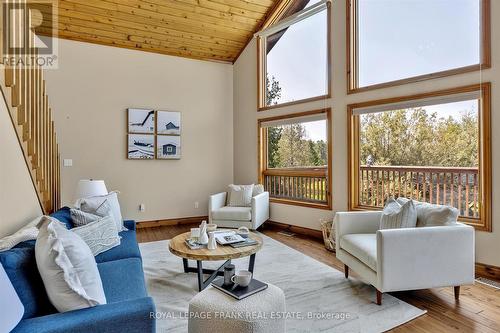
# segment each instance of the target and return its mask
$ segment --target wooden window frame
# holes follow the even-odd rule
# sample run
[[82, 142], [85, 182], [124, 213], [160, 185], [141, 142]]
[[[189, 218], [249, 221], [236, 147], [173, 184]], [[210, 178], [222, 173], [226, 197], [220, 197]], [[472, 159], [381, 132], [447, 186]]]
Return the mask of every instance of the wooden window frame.
[[[257, 111], [264, 111], [299, 104], [321, 100], [325, 100], [331, 98], [331, 36], [331, 3], [328, 1], [326, 10], [327, 30], [327, 78], [327, 90], [326, 94], [311, 97], [299, 100], [266, 106], [266, 100], [265, 102], [266, 92], [265, 94], [266, 84], [265, 80], [267, 72], [267, 63], [265, 51], [264, 39], [261, 37], [257, 37], [257, 107], [258, 105]], [[285, 6], [278, 8], [279, 14], [272, 16], [272, 20], [268, 21], [263, 27], [264, 28], [276, 23], [286, 15], [286, 9], [290, 7], [294, 2], [290, 0], [287, 0]]]
[[478, 84], [419, 94], [364, 102], [355, 104], [347, 105], [348, 119], [348, 205], [349, 210], [374, 210], [374, 207], [367, 207], [359, 204], [359, 171], [360, 167], [359, 156], [359, 140], [360, 130], [359, 115], [354, 115], [353, 111], [360, 108], [370, 107], [424, 99], [443, 96], [451, 96], [471, 92], [480, 92], [480, 109], [478, 110], [479, 132], [479, 163], [480, 193], [483, 205], [481, 213], [480, 220], [462, 217], [461, 216], [460, 221], [475, 227], [475, 230], [492, 232], [492, 169], [491, 146], [491, 82]]
[[347, 58], [347, 93], [351, 94], [374, 90], [384, 88], [397, 86], [415, 82], [419, 82], [444, 77], [491, 68], [491, 7], [490, 0], [481, 0], [480, 8], [481, 16], [481, 27], [480, 36], [481, 43], [480, 47], [481, 51], [481, 62], [477, 64], [411, 77], [387, 82], [379, 83], [363, 87], [358, 87], [358, 75], [359, 71], [358, 54], [358, 42], [357, 38], [358, 34], [357, 28], [358, 20], [357, 14], [358, 0], [346, 0], [347, 13], [346, 28], [347, 36], [346, 40]]
[[[308, 202], [304, 201], [270, 197], [270, 202], [291, 205], [328, 210], [332, 210], [332, 195], [331, 191], [332, 183], [332, 125], [331, 108], [324, 108], [315, 110], [295, 113], [285, 115], [258, 119], [257, 124], [258, 148], [258, 175], [259, 183], [264, 184], [264, 172], [271, 170], [281, 175], [286, 175], [290, 174], [290, 169], [267, 169], [268, 162], [267, 145], [267, 136], [265, 132], [266, 129], [262, 127], [262, 123], [272, 121], [305, 117], [318, 114], [326, 114], [326, 118], [327, 158], [327, 203], [325, 204]], [[310, 170], [311, 176], [315, 176], [314, 170]]]

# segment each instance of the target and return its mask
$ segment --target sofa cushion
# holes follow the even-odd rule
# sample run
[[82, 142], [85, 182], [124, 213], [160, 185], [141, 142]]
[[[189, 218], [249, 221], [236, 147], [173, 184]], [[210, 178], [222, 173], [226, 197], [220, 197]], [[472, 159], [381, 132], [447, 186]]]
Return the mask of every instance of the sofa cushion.
[[251, 220], [251, 207], [231, 207], [227, 206], [216, 210], [212, 211], [212, 218], [215, 220], [226, 220], [247, 221]]
[[142, 261], [138, 258], [127, 258], [129, 259], [124, 259], [101, 263], [98, 266], [107, 302], [110, 303], [146, 297], [147, 293], [142, 266]]
[[35, 257], [34, 241], [30, 241], [22, 243], [8, 251], [0, 253], [0, 261], [13, 285], [25, 309], [23, 319], [32, 318], [58, 312], [52, 305], [48, 298], [43, 282], [37, 268]]
[[68, 207], [63, 207], [57, 211], [50, 215], [50, 216], [55, 218], [61, 222], [65, 225], [67, 229], [71, 229], [73, 226], [73, 224], [70, 213], [70, 208]]
[[229, 187], [229, 193], [228, 206], [235, 207], [250, 207], [251, 205], [252, 195], [254, 186], [253, 184], [249, 185], [238, 185], [230, 184]]
[[98, 219], [98, 220], [71, 229], [71, 232], [75, 233], [80, 236], [89, 247], [93, 255], [95, 256], [116, 247], [120, 245], [120, 239], [115, 222], [111, 216], [106, 216]]
[[36, 264], [50, 300], [59, 312], [63, 312], [92, 307], [97, 305], [106, 304], [105, 294], [94, 257], [88, 245], [76, 234], [65, 228], [62, 224], [43, 216], [39, 224], [39, 234], [36, 241], [35, 250]]
[[136, 258], [141, 259], [141, 255], [138, 244], [136, 238], [136, 232], [132, 230], [127, 230], [119, 233], [121, 238], [120, 245], [102, 253], [94, 257], [97, 263], [106, 262], [128, 258]]
[[389, 198], [383, 210], [382, 216], [380, 222], [380, 229], [410, 228], [415, 228], [417, 221], [417, 212], [413, 200], [409, 200], [409, 201], [402, 205], [392, 198]]
[[348, 234], [341, 237], [340, 242], [340, 248], [351, 254], [362, 262], [376, 272], [377, 270], [377, 247], [376, 234], [374, 233], [372, 234]]
[[[414, 201], [417, 213], [417, 227], [441, 226], [456, 225], [458, 220], [459, 212], [456, 208], [449, 206], [426, 203], [427, 202]], [[410, 200], [400, 196], [397, 200], [400, 204], [405, 204]]]

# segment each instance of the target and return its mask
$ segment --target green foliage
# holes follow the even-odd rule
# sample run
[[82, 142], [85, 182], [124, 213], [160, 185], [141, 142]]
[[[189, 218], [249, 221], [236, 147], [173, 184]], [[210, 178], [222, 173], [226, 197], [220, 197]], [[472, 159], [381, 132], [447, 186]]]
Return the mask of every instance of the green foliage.
[[268, 130], [268, 166], [270, 168], [276, 168], [279, 164], [280, 166], [280, 157], [278, 153], [278, 148], [279, 148], [278, 144], [281, 138], [282, 131], [282, 127], [269, 127]]
[[273, 75], [270, 79], [270, 77], [266, 73], [266, 105], [276, 105], [281, 97], [281, 92], [282, 88], [279, 85], [279, 81], [277, 81]]
[[478, 121], [477, 114], [470, 111], [462, 113], [459, 119], [450, 118], [438, 118], [436, 113], [430, 114], [423, 108], [407, 109], [370, 114], [361, 116], [360, 153], [361, 163], [365, 164], [370, 156], [376, 165], [409, 166], [429, 166], [478, 167]]
[[307, 138], [305, 127], [301, 124], [293, 124], [277, 127], [272, 127], [268, 128], [268, 168], [275, 168], [307, 167], [312, 166], [327, 166], [327, 146], [325, 142], [321, 140], [315, 142]]

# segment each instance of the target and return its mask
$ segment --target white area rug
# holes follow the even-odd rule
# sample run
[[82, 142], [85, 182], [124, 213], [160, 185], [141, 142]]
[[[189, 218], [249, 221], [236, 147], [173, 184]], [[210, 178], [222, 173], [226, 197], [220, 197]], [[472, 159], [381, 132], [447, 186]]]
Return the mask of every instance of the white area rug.
[[[375, 304], [375, 289], [353, 278], [345, 279], [344, 274], [269, 237], [263, 235], [264, 247], [256, 255], [255, 278], [274, 284], [285, 292], [287, 311], [301, 313], [304, 319], [287, 320], [287, 332], [382, 332], [400, 325], [422, 315], [426, 312], [387, 294], [383, 295], [382, 307]], [[189, 300], [197, 293], [197, 277], [195, 273], [183, 273], [182, 259], [170, 253], [168, 249], [168, 241], [140, 244], [148, 291], [155, 301], [157, 310], [162, 317], [157, 320], [157, 333], [174, 332], [187, 332], [188, 321], [186, 315]], [[240, 269], [248, 269], [248, 257], [232, 261]], [[204, 263], [204, 267], [216, 267], [223, 262]], [[311, 314], [324, 318], [308, 319]], [[196, 262], [190, 261], [190, 265], [194, 266]]]

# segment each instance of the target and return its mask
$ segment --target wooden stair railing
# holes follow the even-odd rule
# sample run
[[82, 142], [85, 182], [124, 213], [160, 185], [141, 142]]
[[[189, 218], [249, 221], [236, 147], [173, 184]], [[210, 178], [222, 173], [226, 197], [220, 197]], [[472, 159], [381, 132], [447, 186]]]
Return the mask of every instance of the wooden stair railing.
[[[49, 105], [49, 99], [47, 95], [46, 85], [43, 75], [43, 70], [40, 66], [25, 62], [37, 58], [36, 50], [24, 55], [18, 54], [4, 55], [4, 47], [0, 44], [0, 88], [9, 112], [20, 146], [43, 212], [49, 214], [60, 208], [60, 158], [52, 111]], [[13, 38], [20, 42], [25, 28], [19, 13], [19, 17], [11, 17], [10, 23], [10, 33]], [[3, 9], [0, 7], [0, 40], [4, 43], [4, 32]], [[24, 59], [25, 63], [8, 63], [6, 57]], [[34, 45], [34, 38], [28, 42]]]

